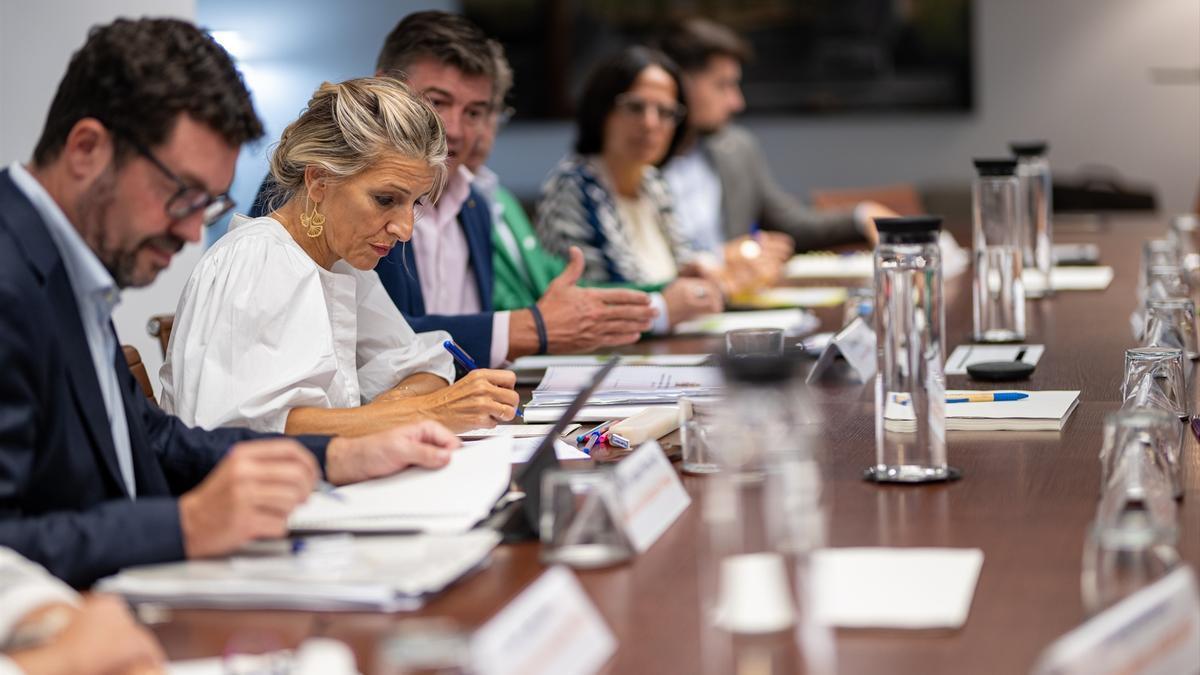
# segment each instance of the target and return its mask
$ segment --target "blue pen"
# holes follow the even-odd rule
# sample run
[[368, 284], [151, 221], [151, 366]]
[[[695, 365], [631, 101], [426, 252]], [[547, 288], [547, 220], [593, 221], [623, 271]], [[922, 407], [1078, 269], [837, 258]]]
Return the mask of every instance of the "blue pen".
[[[444, 340], [443, 346], [456, 362], [465, 370], [469, 372], [479, 368], [472, 358], [459, 346], [452, 340]], [[523, 418], [523, 413], [519, 406], [515, 409], [515, 417]]]
[[442, 345], [450, 354], [455, 361], [464, 369], [469, 372], [478, 369], [477, 365], [467, 353], [452, 340], [445, 340]]
[[760, 224], [756, 220], [750, 224], [749, 229], [749, 235], [756, 240], [760, 238], [761, 228]]
[[978, 393], [968, 394], [964, 396], [948, 397], [945, 403], [989, 402], [998, 401], [1016, 401], [1028, 398], [1028, 394], [1019, 392], [982, 392]]

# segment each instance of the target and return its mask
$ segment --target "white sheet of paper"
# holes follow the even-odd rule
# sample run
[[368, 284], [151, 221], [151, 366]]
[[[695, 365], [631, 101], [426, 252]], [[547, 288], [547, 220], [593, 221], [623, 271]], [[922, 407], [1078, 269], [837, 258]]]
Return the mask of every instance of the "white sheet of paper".
[[1052, 643], [1044, 652], [1031, 672], [1035, 675], [1194, 675], [1200, 673], [1200, 602], [1195, 575], [1190, 566], [1182, 565], [1169, 574], [1111, 606]]
[[819, 325], [819, 321], [813, 314], [796, 309], [728, 312], [704, 315], [677, 325], [674, 330], [675, 334], [721, 335], [731, 330], [749, 328], [779, 328], [789, 335], [802, 335], [814, 331]]
[[[457, 434], [462, 439], [478, 439], [509, 436], [515, 439], [538, 437], [542, 438], [553, 428], [554, 424], [502, 424], [492, 428], [474, 429]], [[563, 435], [568, 433], [574, 429], [569, 426], [562, 431]], [[576, 429], [579, 425], [573, 425]]]
[[[1114, 271], [1112, 267], [1106, 266], [1063, 266], [1051, 268], [1051, 284], [1055, 291], [1077, 291], [1104, 290], [1110, 285], [1114, 277]], [[1022, 280], [1027, 292], [1041, 292], [1045, 289], [1041, 277], [1031, 270], [1023, 270]]]
[[679, 516], [687, 508], [691, 501], [678, 476], [657, 442], [651, 441], [645, 443], [616, 465], [615, 474], [620, 499], [624, 512], [624, 524], [626, 533], [635, 549], [640, 553], [646, 551]]
[[496, 615], [477, 631], [471, 642], [471, 655], [474, 671], [482, 675], [591, 675], [602, 668], [617, 648], [616, 639], [572, 572], [560, 565], [550, 568]]
[[[541, 444], [543, 438], [520, 438], [514, 440], [512, 451], [512, 463], [524, 463], [529, 461], [533, 454]], [[558, 459], [564, 460], [590, 459], [589, 455], [560, 439], [555, 442], [555, 452]]]
[[966, 366], [992, 361], [1014, 361], [1019, 353], [1024, 352], [1020, 360], [1025, 363], [1032, 364], [1037, 364], [1044, 352], [1044, 345], [1037, 344], [1025, 345], [1005, 345], [963, 344], [955, 348], [946, 362], [944, 374], [949, 375], [966, 375]]
[[375, 531], [386, 521], [386, 530], [409, 529], [443, 533], [465, 531], [489, 513], [496, 500], [507, 490], [511, 475], [512, 437], [504, 436], [468, 444], [452, 453], [448, 466], [435, 470], [409, 468], [391, 476], [337, 488], [334, 495], [315, 492], [289, 517], [289, 527], [294, 530]]
[[899, 628], [906, 629], [959, 628], [966, 622], [984, 557], [980, 549], [918, 548], [835, 548], [816, 551], [812, 556], [814, 613], [817, 621], [827, 625], [852, 628]]

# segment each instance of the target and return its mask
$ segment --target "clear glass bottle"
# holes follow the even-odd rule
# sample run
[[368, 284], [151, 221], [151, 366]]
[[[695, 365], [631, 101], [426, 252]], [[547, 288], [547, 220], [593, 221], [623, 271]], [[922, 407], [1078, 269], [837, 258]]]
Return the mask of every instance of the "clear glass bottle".
[[1020, 189], [1015, 173], [1017, 161], [1010, 159], [975, 159], [978, 175], [973, 183], [974, 265], [973, 301], [974, 339], [979, 342], [1010, 342], [1025, 340], [1025, 297], [1022, 276], [1021, 230]]
[[879, 241], [875, 254], [875, 330], [877, 337], [877, 365], [875, 396], [876, 464], [865, 471], [865, 479], [879, 482], [919, 483], [957, 478], [960, 472], [948, 466], [945, 440], [944, 315], [941, 252], [937, 241], [942, 219], [930, 216], [876, 219]]
[[1021, 202], [1024, 220], [1022, 230], [1022, 251], [1024, 268], [1037, 275], [1039, 284], [1033, 288], [1026, 288], [1026, 297], [1045, 297], [1053, 294], [1050, 275], [1054, 263], [1052, 247], [1053, 241], [1052, 228], [1052, 182], [1050, 165], [1046, 156], [1048, 145], [1045, 141], [1010, 142], [1010, 149], [1017, 158], [1016, 174], [1021, 188]]
[[820, 439], [820, 418], [798, 373], [798, 358], [790, 355], [753, 354], [745, 357], [725, 356], [722, 366], [729, 386], [713, 456], [720, 465], [719, 471], [705, 476], [702, 503], [704, 554], [698, 559], [703, 622], [700, 627], [706, 673], [739, 672], [753, 662], [765, 673], [812, 672], [806, 640], [814, 631], [808, 619], [807, 566], [808, 552], [823, 545], [825, 526], [820, 473], [816, 461]]

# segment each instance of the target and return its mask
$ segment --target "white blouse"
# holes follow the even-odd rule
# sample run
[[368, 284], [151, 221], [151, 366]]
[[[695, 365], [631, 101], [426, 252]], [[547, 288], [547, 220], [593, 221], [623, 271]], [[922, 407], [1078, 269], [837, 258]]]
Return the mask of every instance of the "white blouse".
[[363, 405], [415, 373], [427, 372], [452, 382], [454, 377], [453, 361], [441, 344], [450, 336], [444, 331], [415, 334], [391, 300], [375, 272], [356, 270], [342, 260], [326, 271], [314, 262], [278, 221], [268, 217], [253, 219], [238, 215], [231, 220], [230, 230], [205, 253], [187, 281], [176, 313], [165, 362], [160, 372], [162, 384], [161, 406], [188, 424], [209, 429], [221, 426], [245, 426], [256, 430], [283, 432], [290, 409], [299, 407], [346, 408]]

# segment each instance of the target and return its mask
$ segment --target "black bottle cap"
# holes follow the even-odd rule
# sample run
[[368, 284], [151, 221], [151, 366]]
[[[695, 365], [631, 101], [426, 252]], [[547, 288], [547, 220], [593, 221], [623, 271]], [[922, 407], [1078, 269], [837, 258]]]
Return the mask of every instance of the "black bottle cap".
[[927, 243], [936, 241], [941, 228], [942, 220], [940, 216], [927, 215], [922, 216], [888, 217], [874, 219], [880, 242], [892, 244], [913, 243]]
[[1034, 156], [1043, 155], [1047, 152], [1049, 147], [1047, 142], [1042, 140], [1033, 140], [1029, 141], [1012, 141], [1009, 146], [1014, 155], [1019, 157], [1026, 156]]
[[1009, 158], [976, 158], [972, 161], [980, 176], [1013, 176], [1015, 172], [1017, 160]]

